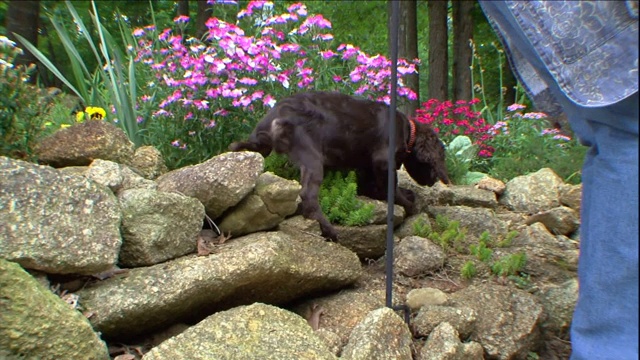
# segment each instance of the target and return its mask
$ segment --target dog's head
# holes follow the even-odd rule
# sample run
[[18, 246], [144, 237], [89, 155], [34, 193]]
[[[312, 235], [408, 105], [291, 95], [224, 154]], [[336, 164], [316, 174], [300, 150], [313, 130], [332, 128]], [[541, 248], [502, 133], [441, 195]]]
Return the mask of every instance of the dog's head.
[[416, 122], [416, 139], [413, 147], [403, 162], [408, 173], [418, 184], [431, 186], [440, 180], [447, 184], [450, 183], [446, 167], [445, 154], [445, 148], [443, 144], [439, 139], [437, 135], [429, 125]]

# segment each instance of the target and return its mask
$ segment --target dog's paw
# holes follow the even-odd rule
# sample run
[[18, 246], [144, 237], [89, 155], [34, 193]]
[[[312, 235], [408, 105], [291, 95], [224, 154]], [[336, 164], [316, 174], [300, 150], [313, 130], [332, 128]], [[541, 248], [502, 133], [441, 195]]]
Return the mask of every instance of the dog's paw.
[[240, 151], [241, 145], [241, 144], [237, 142], [234, 142], [230, 144], [228, 148], [229, 151]]
[[338, 242], [338, 237], [337, 233], [334, 228], [328, 228], [326, 229], [322, 229], [322, 235], [327, 241], [334, 242]]

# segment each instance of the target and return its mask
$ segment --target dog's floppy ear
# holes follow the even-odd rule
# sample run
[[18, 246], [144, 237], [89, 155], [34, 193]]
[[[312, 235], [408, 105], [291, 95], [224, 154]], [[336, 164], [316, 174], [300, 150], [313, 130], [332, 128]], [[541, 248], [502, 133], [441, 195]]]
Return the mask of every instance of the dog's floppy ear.
[[416, 123], [417, 130], [415, 143], [410, 153], [403, 162], [409, 174], [418, 184], [431, 186], [440, 179], [445, 183], [450, 183], [446, 167], [445, 154], [445, 150], [444, 146], [435, 133], [428, 125], [420, 123]]

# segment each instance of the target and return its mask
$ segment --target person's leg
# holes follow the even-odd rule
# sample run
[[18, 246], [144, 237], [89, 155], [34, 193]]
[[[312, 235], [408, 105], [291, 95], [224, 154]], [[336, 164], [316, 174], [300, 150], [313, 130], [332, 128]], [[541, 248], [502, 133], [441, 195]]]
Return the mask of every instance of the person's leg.
[[[587, 156], [582, 172], [583, 188], [579, 269], [579, 298], [575, 311], [571, 328], [572, 360], [594, 359], [638, 359], [638, 145], [638, 93], [633, 97], [613, 106], [597, 109], [585, 109], [569, 114], [570, 121], [588, 121], [593, 131], [592, 145]], [[607, 118], [614, 119], [613, 123], [625, 122], [631, 127], [635, 126], [635, 131], [625, 131], [603, 123]]]
[[590, 149], [585, 160], [582, 175], [581, 235], [578, 277], [580, 285], [579, 294], [571, 329], [572, 360], [617, 360], [638, 359], [638, 198], [638, 93], [618, 104], [603, 108], [586, 108], [576, 105], [564, 95], [540, 59], [504, 3], [488, 1], [483, 3], [483, 8], [490, 9], [504, 31], [509, 32], [510, 44], [526, 57], [545, 83], [549, 84], [552, 94], [561, 104], [568, 117], [573, 129]]

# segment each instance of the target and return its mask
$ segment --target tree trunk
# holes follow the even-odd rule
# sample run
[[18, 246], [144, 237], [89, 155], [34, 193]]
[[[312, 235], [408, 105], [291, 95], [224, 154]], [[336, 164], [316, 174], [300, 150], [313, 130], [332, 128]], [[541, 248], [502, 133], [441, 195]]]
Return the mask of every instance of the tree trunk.
[[196, 21], [196, 37], [201, 39], [206, 32], [207, 32], [206, 21], [210, 18], [212, 14], [212, 10], [210, 5], [208, 5], [206, 0], [197, 0], [197, 4], [198, 10]]
[[463, 100], [468, 101], [472, 99], [471, 76], [472, 50], [469, 42], [473, 37], [473, 20], [472, 13], [474, 2], [470, 1], [457, 1], [453, 0], [453, 55], [454, 59], [453, 66], [453, 96], [454, 100]]
[[[419, 57], [418, 56], [417, 27], [417, 0], [399, 1], [399, 17], [398, 40], [398, 57], [406, 59], [410, 61]], [[408, 116], [413, 117], [415, 111], [419, 106], [419, 75], [417, 74], [411, 74], [405, 77], [406, 81], [405, 85], [413, 90], [418, 96], [416, 100], [411, 101], [407, 100], [402, 102], [399, 109]], [[391, 1], [388, 1], [389, 19], [391, 15]], [[388, 24], [390, 35], [390, 20]]]
[[429, 71], [428, 92], [429, 98], [434, 98], [443, 101], [448, 98], [448, 47], [447, 40], [448, 36], [447, 21], [447, 1], [439, 0], [433, 0], [428, 2], [429, 29]]
[[[23, 37], [35, 46], [38, 46], [38, 37], [39, 15], [40, 5], [39, 0], [31, 1], [24, 1], [10, 0], [8, 6], [6, 17], [6, 22], [5, 26], [8, 38], [16, 42], [19, 47], [23, 49], [23, 54], [17, 57], [15, 62], [19, 65], [27, 65], [33, 63], [37, 63], [35, 56], [30, 52], [17, 40], [13, 34], [15, 33]], [[28, 81], [34, 83], [38, 73], [34, 73]]]
[[178, 16], [185, 16], [189, 17], [190, 16], [189, 7], [189, 0], [179, 0], [178, 2], [178, 6], [177, 10]]

